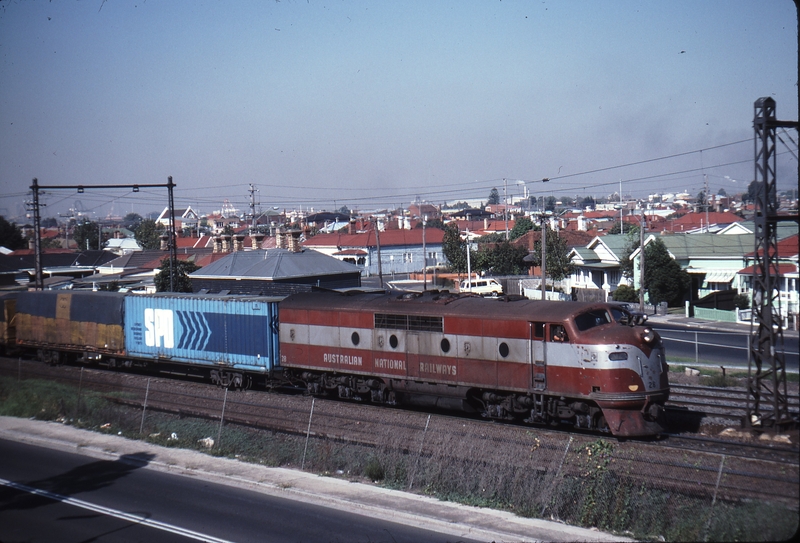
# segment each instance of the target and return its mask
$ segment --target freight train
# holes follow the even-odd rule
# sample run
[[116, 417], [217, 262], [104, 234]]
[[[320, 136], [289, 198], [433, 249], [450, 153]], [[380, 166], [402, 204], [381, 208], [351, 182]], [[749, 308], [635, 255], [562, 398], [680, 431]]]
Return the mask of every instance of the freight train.
[[146, 295], [73, 291], [20, 292], [3, 300], [3, 337], [7, 347], [22, 349], [48, 363], [75, 361], [116, 366], [149, 366], [186, 371], [225, 387], [244, 388], [253, 385], [302, 387], [312, 394], [381, 404], [422, 405], [475, 412], [492, 419], [513, 419], [542, 424], [570, 424], [577, 428], [606, 431], [620, 437], [656, 435], [662, 430], [659, 420], [669, 394], [668, 369], [660, 335], [620, 307], [603, 303], [533, 301], [511, 296], [488, 299], [436, 290], [420, 293], [315, 291], [282, 298], [237, 296], [165, 294]]

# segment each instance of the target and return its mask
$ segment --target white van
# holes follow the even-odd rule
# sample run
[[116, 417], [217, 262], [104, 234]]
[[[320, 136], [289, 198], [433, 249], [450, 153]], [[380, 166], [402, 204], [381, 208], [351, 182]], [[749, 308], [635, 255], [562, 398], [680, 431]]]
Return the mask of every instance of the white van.
[[502, 285], [496, 280], [491, 278], [471, 279], [471, 288], [469, 280], [462, 280], [459, 287], [460, 293], [472, 293], [484, 296], [497, 296], [503, 293]]

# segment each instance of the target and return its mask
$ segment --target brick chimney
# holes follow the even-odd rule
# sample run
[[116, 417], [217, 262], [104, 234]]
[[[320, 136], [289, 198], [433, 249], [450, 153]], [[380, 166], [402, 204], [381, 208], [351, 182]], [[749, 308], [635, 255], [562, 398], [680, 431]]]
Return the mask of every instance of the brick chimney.
[[162, 234], [160, 237], [160, 250], [165, 251], [167, 251], [169, 247], [168, 238], [170, 237], [166, 234]]
[[213, 244], [213, 253], [221, 253], [222, 251], [222, 240], [220, 236], [215, 236], [212, 238]]
[[355, 219], [350, 219], [348, 226], [348, 234], [352, 235], [356, 233], [356, 223]]
[[230, 252], [231, 248], [231, 236], [226, 234], [224, 234], [220, 236], [222, 241], [222, 250], [221, 252], [225, 253]]
[[253, 250], [261, 250], [263, 241], [265, 235], [260, 233], [254, 233], [250, 235], [251, 239], [251, 246]]
[[283, 227], [279, 227], [276, 231], [275, 238], [276, 236], [276, 248], [286, 249], [286, 234]]
[[291, 252], [295, 253], [303, 251], [300, 243], [300, 237], [302, 232], [298, 230], [293, 230], [288, 233], [288, 244], [287, 249]]
[[233, 236], [233, 252], [243, 251], [244, 247], [244, 234], [237, 234]]

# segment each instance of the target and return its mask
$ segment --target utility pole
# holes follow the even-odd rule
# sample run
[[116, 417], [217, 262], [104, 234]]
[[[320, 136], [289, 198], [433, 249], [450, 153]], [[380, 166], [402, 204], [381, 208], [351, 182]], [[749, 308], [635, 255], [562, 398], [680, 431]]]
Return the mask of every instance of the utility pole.
[[645, 284], [644, 280], [645, 268], [645, 255], [644, 244], [646, 224], [646, 217], [643, 208], [642, 210], [642, 219], [640, 225], [640, 256], [639, 261], [640, 281], [639, 298], [640, 312], [644, 314], [644, 300]]
[[509, 239], [508, 215], [508, 209], [507, 186], [507, 179], [504, 178], [504, 209], [505, 231], [505, 238], [507, 242]]
[[379, 234], [379, 227], [378, 223], [377, 218], [373, 219], [374, 224], [374, 228], [376, 240], [376, 245], [378, 265], [378, 272], [380, 284], [381, 288], [384, 288], [383, 278], [382, 271], [381, 254]]
[[256, 222], [256, 207], [259, 203], [255, 201], [255, 193], [259, 191], [255, 187], [251, 182], [249, 185], [249, 195], [250, 193], [249, 203], [251, 218], [251, 232], [255, 230]]
[[543, 212], [541, 216], [541, 287], [542, 301], [546, 300], [546, 232], [547, 228], [546, 221], [546, 216]]
[[422, 238], [423, 260], [423, 291], [427, 291], [427, 260], [426, 243], [425, 228], [426, 230], [427, 215], [424, 215], [422, 222]]
[[709, 203], [710, 199], [708, 191], [708, 178], [707, 174], [704, 174], [705, 181], [704, 190], [705, 217], [706, 221], [706, 230], [707, 234], [710, 230], [709, 219]]

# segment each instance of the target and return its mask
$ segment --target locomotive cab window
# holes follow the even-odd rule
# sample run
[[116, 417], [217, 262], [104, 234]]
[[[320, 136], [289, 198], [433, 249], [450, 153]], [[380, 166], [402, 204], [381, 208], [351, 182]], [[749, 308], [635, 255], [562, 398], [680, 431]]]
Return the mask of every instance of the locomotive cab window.
[[545, 336], [545, 323], [536, 322], [531, 323], [532, 327], [532, 335], [533, 339], [543, 340]]
[[555, 342], [567, 343], [569, 339], [565, 329], [563, 325], [550, 325], [550, 341]]
[[585, 331], [595, 327], [613, 322], [608, 312], [603, 309], [598, 309], [585, 312], [576, 316], [574, 320], [577, 328], [581, 331]]

